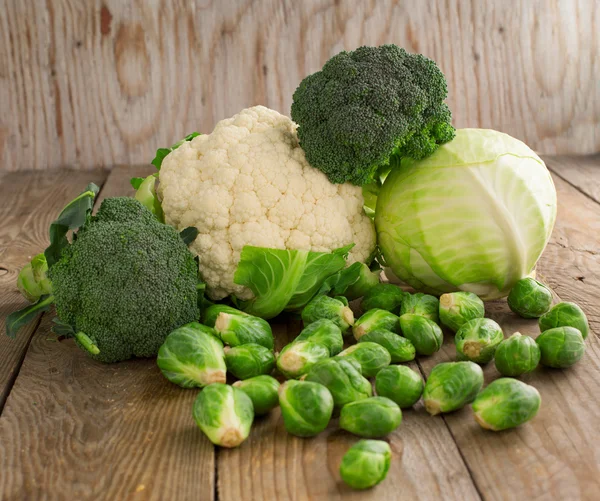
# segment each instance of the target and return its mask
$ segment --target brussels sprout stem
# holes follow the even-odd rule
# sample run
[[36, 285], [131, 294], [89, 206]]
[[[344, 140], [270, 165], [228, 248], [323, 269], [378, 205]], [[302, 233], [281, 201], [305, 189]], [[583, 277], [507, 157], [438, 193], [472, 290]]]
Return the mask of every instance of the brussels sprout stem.
[[353, 312], [352, 311], [349, 307], [345, 307], [342, 311], [342, 317], [343, 319], [348, 325], [353, 326], [355, 321]]
[[481, 344], [477, 341], [466, 341], [463, 346], [463, 352], [469, 359], [473, 359], [479, 357], [481, 352]]
[[437, 401], [431, 400], [429, 399], [424, 402], [425, 407], [427, 412], [431, 415], [433, 416], [437, 415], [441, 413], [441, 406], [439, 402]]
[[220, 332], [228, 329], [232, 316], [233, 315], [223, 312], [221, 312], [217, 317], [215, 324], [215, 331]]

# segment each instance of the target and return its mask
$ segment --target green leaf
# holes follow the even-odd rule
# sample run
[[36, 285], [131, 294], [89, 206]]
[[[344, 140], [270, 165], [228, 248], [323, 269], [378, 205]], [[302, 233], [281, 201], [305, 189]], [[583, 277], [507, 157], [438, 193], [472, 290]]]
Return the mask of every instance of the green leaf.
[[245, 246], [242, 251], [240, 262], [234, 276], [234, 283], [250, 288], [256, 297], [249, 301], [237, 301], [238, 306], [248, 313], [268, 319], [276, 316], [284, 310], [295, 311], [304, 307], [317, 292], [323, 281], [340, 270], [345, 266], [345, 257], [352, 246], [348, 246], [329, 253], [323, 253], [298, 250], [284, 250]]
[[343, 295], [349, 287], [358, 282], [361, 277], [361, 273], [363, 264], [357, 261], [348, 267], [343, 269], [327, 278], [321, 285], [316, 295], [326, 294], [336, 296]]
[[178, 148], [182, 144], [187, 141], [190, 141], [201, 134], [197, 132], [192, 132], [194, 133], [189, 134], [179, 141], [168, 148], [160, 148], [157, 150], [155, 158], [150, 163], [155, 166], [157, 170], [160, 170], [163, 161], [166, 156], [172, 151]]
[[70, 337], [74, 337], [75, 332], [72, 326], [62, 321], [58, 317], [54, 317], [52, 321], [54, 324], [51, 331], [60, 336]]
[[192, 243], [196, 238], [197, 237], [199, 232], [198, 232], [197, 228], [193, 227], [188, 227], [186, 228], [180, 232], [180, 236], [185, 244], [188, 245]]
[[139, 189], [140, 186], [145, 179], [144, 177], [134, 177], [130, 179], [130, 183], [132, 187], [136, 190]]
[[144, 205], [156, 218], [159, 222], [164, 223], [164, 214], [161, 203], [156, 192], [156, 184], [157, 176], [152, 174], [143, 179], [134, 196], [134, 198]]
[[86, 190], [64, 207], [58, 217], [50, 226], [49, 232], [50, 238], [50, 244], [44, 253], [49, 267], [59, 260], [63, 249], [69, 244], [66, 236], [69, 230], [75, 230], [82, 226], [91, 212], [93, 207], [94, 200], [99, 191], [99, 187], [92, 183], [87, 186]]
[[14, 338], [19, 330], [25, 325], [36, 318], [39, 313], [48, 311], [54, 302], [54, 297], [51, 295], [46, 295], [41, 297], [37, 302], [10, 314], [6, 320], [6, 333], [9, 337]]

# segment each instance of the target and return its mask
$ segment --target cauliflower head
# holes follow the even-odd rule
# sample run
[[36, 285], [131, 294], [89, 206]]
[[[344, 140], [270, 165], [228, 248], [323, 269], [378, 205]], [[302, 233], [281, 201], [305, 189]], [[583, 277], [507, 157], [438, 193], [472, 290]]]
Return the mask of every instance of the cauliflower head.
[[167, 223], [180, 230], [190, 226], [196, 227], [200, 233], [189, 248], [199, 259], [199, 268], [210, 298], [216, 300], [232, 294], [244, 300], [254, 297], [248, 288], [235, 284], [233, 280], [242, 249], [246, 245], [282, 249], [296, 249], [327, 252], [351, 243], [355, 244], [348, 257], [348, 263], [367, 260], [375, 248], [376, 237], [372, 220], [364, 214], [362, 188], [348, 184], [332, 184], [322, 172], [310, 166], [298, 141], [295, 123], [289, 118], [261, 105], [244, 110], [231, 118], [220, 121], [211, 134], [198, 136], [169, 153], [163, 161], [159, 176], [160, 184], [158, 190]]

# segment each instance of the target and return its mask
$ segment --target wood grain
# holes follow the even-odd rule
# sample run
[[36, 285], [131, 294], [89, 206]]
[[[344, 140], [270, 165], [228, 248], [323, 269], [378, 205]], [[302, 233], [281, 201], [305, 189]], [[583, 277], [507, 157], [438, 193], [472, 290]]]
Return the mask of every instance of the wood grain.
[[600, 204], [600, 154], [589, 156], [565, 156], [547, 157], [547, 165], [550, 170], [559, 177], [596, 202]]
[[[59, 342], [50, 334], [50, 317], [45, 315], [34, 336], [0, 419], [0, 499], [142, 499], [147, 500], [177, 499], [212, 500], [214, 492], [214, 452], [212, 444], [203, 436], [193, 421], [191, 410], [197, 391], [186, 391], [167, 382], [158, 369], [154, 360], [137, 360], [109, 365], [98, 363], [90, 359], [70, 340]], [[136, 169], [114, 169], [102, 190], [102, 197], [130, 194], [129, 177], [146, 173], [148, 166]], [[70, 198], [61, 197], [60, 205]]]
[[4, 0], [0, 20], [0, 170], [59, 168], [66, 165], [82, 168], [149, 162], [157, 147], [169, 145], [193, 130], [210, 132], [216, 122], [252, 105], [263, 104], [288, 115], [294, 90], [303, 77], [319, 69], [327, 59], [340, 50], [393, 42], [436, 59], [448, 78], [449, 100], [456, 126], [494, 128], [512, 134], [544, 154], [599, 152], [600, 88], [597, 77], [600, 70], [600, 7], [596, 0], [456, 0], [423, 2], [416, 0], [161, 0], [155, 2], [107, 0]]
[[[557, 223], [551, 241], [538, 265], [539, 276], [553, 288], [560, 300], [577, 302], [588, 314], [592, 331], [588, 337], [586, 355], [576, 366], [565, 370], [552, 370], [541, 367], [520, 379], [540, 390], [543, 406], [534, 420], [514, 430], [496, 433], [483, 430], [476, 423], [469, 408], [437, 418], [446, 421], [479, 490], [489, 499], [550, 499], [589, 500], [596, 499], [600, 488], [600, 463], [597, 452], [600, 448], [600, 428], [597, 417], [600, 413], [600, 403], [596, 397], [600, 391], [600, 310], [597, 299], [600, 295], [600, 255], [597, 237], [600, 226], [600, 206], [554, 175], [559, 203]], [[506, 301], [486, 303], [486, 315], [500, 322], [506, 337], [517, 331], [536, 337], [539, 333], [537, 321], [520, 319], [509, 311]], [[426, 375], [437, 363], [456, 360], [453, 336], [446, 333], [445, 342], [441, 351], [431, 357], [422, 359], [418, 362]], [[492, 363], [484, 368], [486, 384], [500, 376]], [[578, 279], [585, 270], [586, 279]], [[560, 162], [554, 166], [560, 173]]]
[[48, 243], [48, 225], [54, 220], [65, 203], [81, 193], [90, 181], [102, 186], [108, 172], [95, 170], [87, 172], [67, 171], [18, 173], [5, 173], [0, 176], [0, 262], [0, 361], [0, 412], [20, 367], [32, 334], [39, 320], [31, 323], [20, 332], [14, 340], [5, 335], [5, 321], [8, 314], [27, 305], [27, 302], [17, 290], [16, 281], [20, 269], [36, 254], [44, 250]]

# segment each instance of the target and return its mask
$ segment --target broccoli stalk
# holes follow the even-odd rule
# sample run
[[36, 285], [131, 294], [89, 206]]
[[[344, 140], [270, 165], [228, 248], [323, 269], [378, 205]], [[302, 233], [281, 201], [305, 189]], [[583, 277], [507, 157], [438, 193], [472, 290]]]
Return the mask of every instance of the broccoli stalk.
[[410, 54], [395, 45], [384, 45], [380, 47], [361, 47], [352, 52], [342, 52], [331, 58], [320, 71], [306, 77], [294, 93], [291, 116], [297, 124], [300, 143], [310, 164], [324, 172], [332, 183], [350, 182], [359, 186], [372, 182], [378, 170], [387, 168], [392, 157], [420, 159], [432, 154], [439, 145], [453, 139], [455, 131], [451, 124], [451, 113], [444, 101], [447, 95], [447, 87], [444, 75], [433, 61], [419, 54]]

